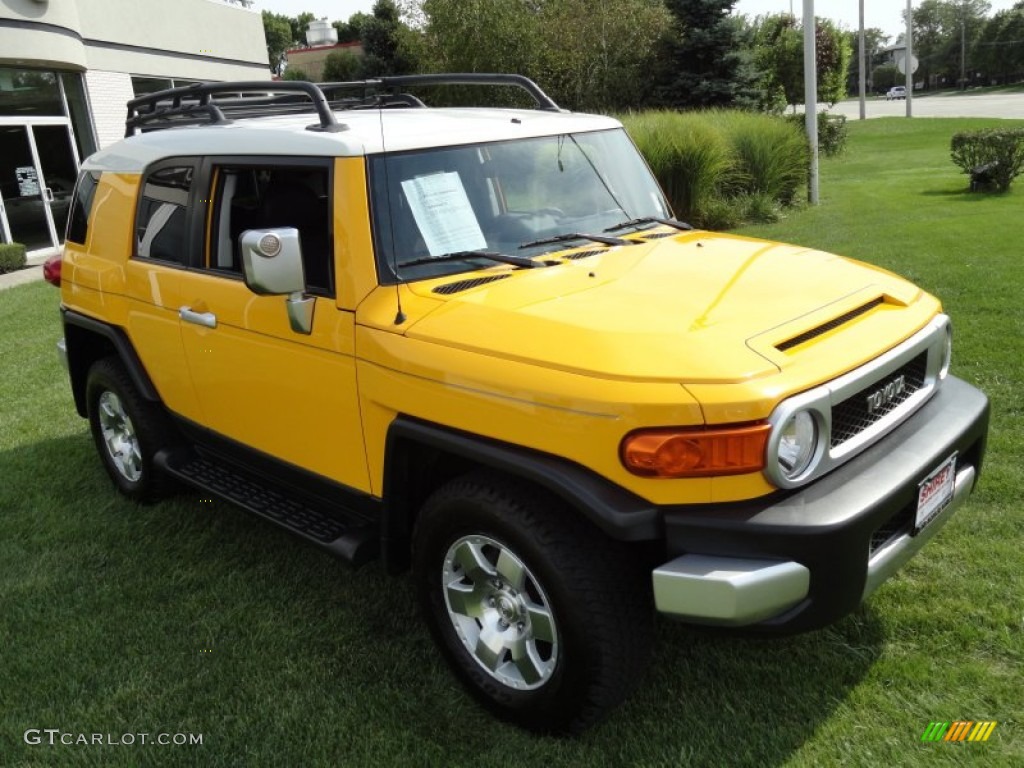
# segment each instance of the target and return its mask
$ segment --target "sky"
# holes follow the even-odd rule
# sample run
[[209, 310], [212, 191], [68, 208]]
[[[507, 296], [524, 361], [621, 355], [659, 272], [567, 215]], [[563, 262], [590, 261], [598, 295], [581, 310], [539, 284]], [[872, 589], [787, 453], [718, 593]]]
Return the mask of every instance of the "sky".
[[[314, 13], [318, 18], [326, 17], [330, 20], [346, 19], [357, 11], [369, 12], [375, 0], [255, 0], [255, 8], [293, 16], [306, 11]], [[895, 42], [896, 37], [902, 30], [902, 12], [906, 7], [906, 0], [865, 0], [865, 26], [880, 28], [893, 39], [889, 42]], [[842, 23], [847, 29], [857, 30], [859, 22], [859, 0], [814, 0], [815, 14]], [[803, 17], [803, 0], [738, 0], [734, 12], [753, 16], [770, 13], [789, 12], [791, 7], [796, 16]], [[1011, 7], [1016, 0], [989, 0], [992, 13]], [[915, 8], [921, 0], [914, 0]]]

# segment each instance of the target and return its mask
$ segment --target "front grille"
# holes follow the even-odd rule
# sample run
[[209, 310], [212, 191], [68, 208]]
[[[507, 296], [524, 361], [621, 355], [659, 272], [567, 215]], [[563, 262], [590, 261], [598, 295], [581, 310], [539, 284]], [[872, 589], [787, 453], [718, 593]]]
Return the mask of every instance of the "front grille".
[[485, 277], [468, 279], [438, 286], [433, 289], [433, 293], [445, 295], [450, 295], [482, 285], [504, 279], [510, 276], [509, 274], [501, 274]]
[[895, 514], [872, 533], [869, 548], [869, 558], [896, 537], [912, 530], [914, 519], [914, 509], [913, 505], [908, 505]]
[[[923, 352], [897, 370], [866, 387], [833, 407], [832, 418], [831, 448], [835, 448], [855, 437], [894, 411], [925, 385], [927, 362], [927, 352]], [[872, 409], [869, 404], [870, 396], [882, 390], [889, 384], [903, 376], [903, 388], [884, 403], [878, 404]]]

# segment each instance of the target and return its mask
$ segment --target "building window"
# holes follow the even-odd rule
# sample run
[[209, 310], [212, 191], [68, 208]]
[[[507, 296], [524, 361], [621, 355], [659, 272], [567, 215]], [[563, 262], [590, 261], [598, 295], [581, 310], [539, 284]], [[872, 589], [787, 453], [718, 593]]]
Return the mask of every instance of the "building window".
[[16, 69], [0, 67], [0, 116], [16, 117], [65, 116], [64, 106], [55, 72], [36, 70]]
[[138, 76], [132, 75], [133, 94], [137, 97], [176, 87], [182, 87], [199, 83], [200, 81], [188, 79], [172, 78], [163, 78], [144, 76]]
[[79, 156], [82, 160], [95, 152], [97, 148], [82, 76], [80, 73], [60, 73], [60, 79], [62, 84]]

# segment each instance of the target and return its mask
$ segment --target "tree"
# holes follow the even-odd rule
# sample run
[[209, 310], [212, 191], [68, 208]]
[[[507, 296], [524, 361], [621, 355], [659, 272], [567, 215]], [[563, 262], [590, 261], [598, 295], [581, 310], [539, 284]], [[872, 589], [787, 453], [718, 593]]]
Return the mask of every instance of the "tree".
[[[644, 91], [640, 84], [647, 80], [653, 48], [661, 29], [672, 20], [659, 0], [604, 0], [600, 3], [584, 0], [426, 0], [423, 4], [427, 66], [438, 71], [513, 72], [533, 78], [562, 106], [576, 110], [610, 110], [640, 107]], [[494, 93], [496, 99], [512, 99], [511, 93]]]
[[829, 19], [817, 18], [815, 31], [817, 75], [817, 91], [818, 99], [827, 103], [831, 106], [845, 98], [847, 94], [846, 80], [851, 58], [851, 49], [848, 37]]
[[926, 87], [949, 85], [960, 82], [962, 66], [967, 62], [967, 54], [980, 35], [991, 6], [986, 0], [924, 0], [914, 9], [912, 15], [915, 55], [921, 64], [914, 79], [924, 82]]
[[666, 6], [675, 20], [659, 41], [654, 78], [654, 100], [662, 105], [676, 107], [702, 107], [753, 104], [756, 100], [756, 76], [749, 54], [738, 43], [738, 28], [729, 17], [736, 0], [666, 0]]
[[905, 83], [905, 75], [901, 73], [896, 65], [892, 64], [885, 64], [877, 67], [873, 70], [871, 75], [873, 88], [875, 92], [887, 91], [895, 85], [901, 85]]
[[[873, 73], [876, 68], [875, 59], [881, 50], [888, 44], [889, 38], [880, 28], [865, 28], [865, 54], [866, 70], [868, 82], [866, 88], [869, 93], [879, 87], [874, 81]], [[843, 32], [848, 36], [851, 56], [848, 72], [848, 93], [856, 93], [858, 88], [859, 74], [859, 30]]]
[[334, 21], [332, 24], [337, 32], [339, 43], [358, 42], [362, 39], [363, 30], [365, 23], [373, 17], [363, 12], [356, 12], [350, 16], [347, 22], [341, 21]]
[[291, 25], [287, 16], [276, 14], [265, 10], [261, 12], [265, 35], [269, 62], [272, 71], [276, 74], [280, 74], [285, 52], [292, 45]]
[[[788, 14], [775, 14], [757, 18], [755, 37], [755, 62], [762, 75], [762, 89], [768, 93], [782, 93], [785, 103], [794, 106], [805, 102], [803, 29], [794, 17]], [[818, 18], [816, 22], [816, 47], [817, 99], [832, 105], [845, 97], [847, 72], [852, 53], [849, 40], [831, 20]]]
[[398, 8], [393, 0], [377, 0], [372, 10], [372, 16], [362, 24], [362, 44], [364, 55], [362, 64], [364, 76], [372, 78], [381, 76], [407, 74], [415, 71], [416, 65], [408, 39], [411, 32], [401, 21]]
[[775, 112], [778, 105], [795, 105], [804, 101], [803, 86], [803, 46], [802, 35], [795, 17], [789, 14], [775, 14], [756, 18], [754, 24], [754, 63], [761, 75], [762, 108]]
[[1024, 79], [1024, 0], [1010, 9], [998, 12], [994, 17], [986, 22], [974, 47], [971, 59], [973, 65], [985, 74], [987, 81], [1000, 84], [1014, 82]]
[[312, 13], [304, 12], [295, 17], [287, 17], [291, 28], [291, 37], [293, 45], [306, 45], [306, 32], [311, 22], [316, 20], [316, 16]]

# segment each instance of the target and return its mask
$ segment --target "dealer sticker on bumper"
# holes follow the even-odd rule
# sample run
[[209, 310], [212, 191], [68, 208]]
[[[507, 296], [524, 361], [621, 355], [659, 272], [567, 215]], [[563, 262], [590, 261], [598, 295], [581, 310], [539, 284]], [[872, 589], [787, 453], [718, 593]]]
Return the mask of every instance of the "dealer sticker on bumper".
[[956, 475], [956, 463], [957, 453], [947, 459], [924, 480], [919, 485], [918, 501], [915, 524], [915, 532], [919, 531], [940, 513], [950, 502], [954, 495]]

